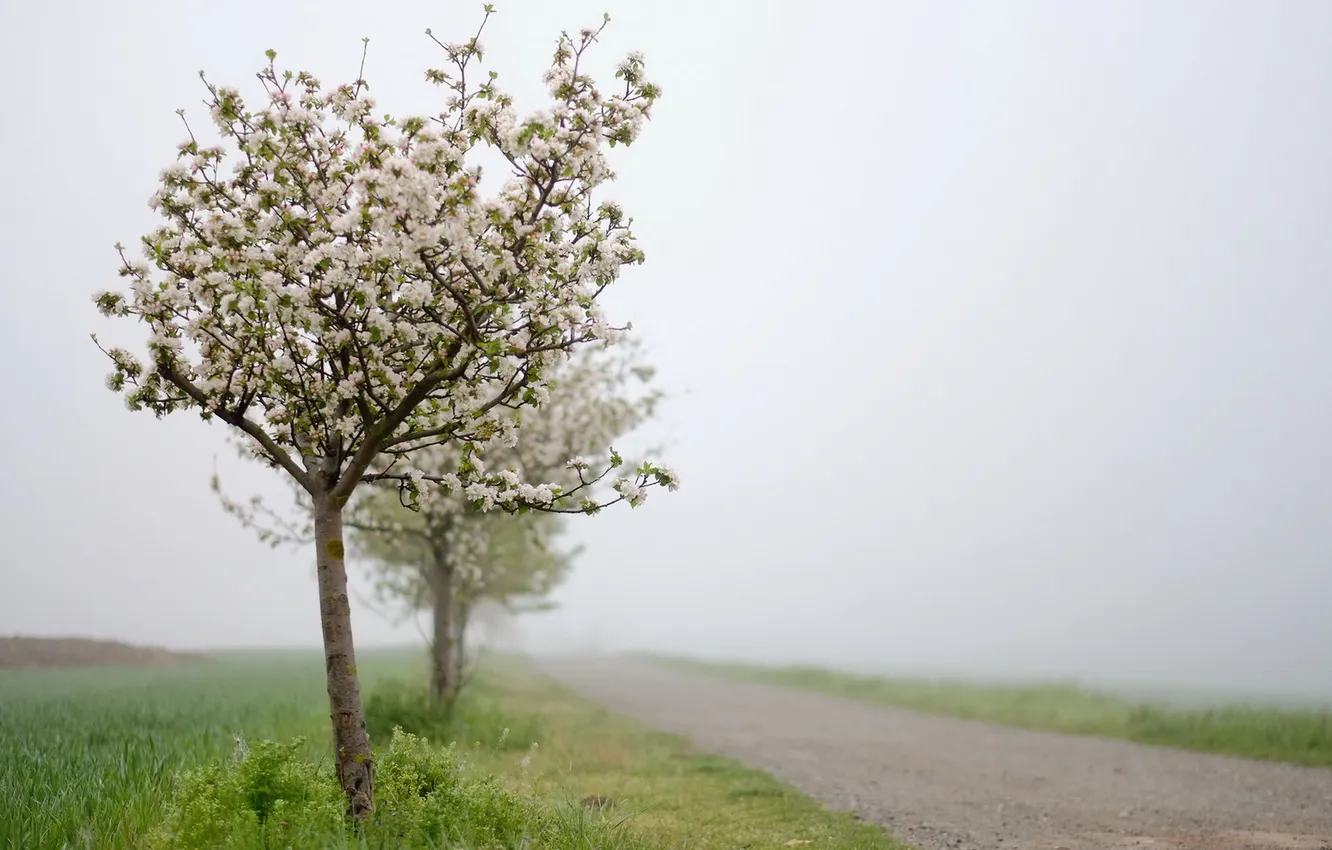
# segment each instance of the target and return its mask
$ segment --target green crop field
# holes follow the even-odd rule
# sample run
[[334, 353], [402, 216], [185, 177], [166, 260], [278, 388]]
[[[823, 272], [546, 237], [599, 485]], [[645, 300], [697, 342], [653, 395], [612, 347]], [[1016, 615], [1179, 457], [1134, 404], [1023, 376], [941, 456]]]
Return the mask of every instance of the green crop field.
[[[133, 846], [161, 819], [174, 775], [182, 768], [225, 757], [235, 750], [237, 733], [249, 739], [308, 737], [311, 759], [328, 755], [326, 701], [321, 657], [315, 653], [237, 653], [212, 662], [151, 669], [0, 670], [0, 739], [6, 754], [0, 765], [0, 796], [7, 804], [0, 822], [0, 846], [14, 848], [108, 846]], [[400, 674], [419, 662], [416, 655], [368, 653], [362, 665], [372, 688], [377, 676]]]

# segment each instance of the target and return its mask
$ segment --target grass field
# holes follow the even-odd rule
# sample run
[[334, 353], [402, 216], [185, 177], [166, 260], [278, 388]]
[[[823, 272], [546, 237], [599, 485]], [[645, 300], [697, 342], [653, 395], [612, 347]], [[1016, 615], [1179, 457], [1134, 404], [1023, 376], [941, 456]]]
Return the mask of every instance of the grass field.
[[[692, 750], [687, 743], [607, 713], [538, 674], [519, 658], [489, 662], [471, 687], [452, 726], [439, 727], [437, 715], [421, 711], [423, 665], [415, 654], [365, 652], [360, 661], [376, 746], [384, 745], [390, 725], [418, 726], [420, 734], [459, 741], [457, 752], [469, 777], [498, 776], [501, 784], [557, 814], [543, 841], [529, 846], [557, 848], [776, 847], [901, 848], [879, 830], [830, 812], [761, 773]], [[321, 658], [316, 654], [251, 653], [224, 656], [214, 662], [148, 670], [105, 669], [0, 671], [0, 791], [6, 806], [0, 818], [0, 848], [137, 848], [168, 811], [178, 771], [231, 757], [238, 732], [247, 740], [308, 738], [301, 755], [327, 769], [330, 759]], [[354, 835], [340, 828], [294, 847], [400, 847], [393, 838]]]
[[644, 656], [658, 663], [744, 681], [786, 686], [930, 713], [1033, 729], [1128, 740], [1149, 744], [1321, 767], [1332, 767], [1332, 712], [1323, 710], [1286, 710], [1260, 706], [1229, 705], [1206, 708], [1185, 708], [1130, 700], [1065, 684], [995, 686], [960, 683], [868, 677], [811, 667], [772, 667], [654, 656]]
[[[0, 797], [8, 806], [0, 822], [0, 845], [7, 848], [136, 846], [147, 830], [161, 819], [174, 775], [182, 768], [225, 757], [235, 749], [235, 733], [252, 740], [309, 736], [308, 755], [315, 759], [329, 756], [326, 701], [321, 656], [311, 653], [237, 653], [209, 663], [150, 669], [105, 668], [62, 670], [0, 670], [0, 744], [6, 753], [0, 765]], [[413, 670], [418, 660], [410, 654], [368, 654], [363, 663], [369, 688], [378, 677]]]

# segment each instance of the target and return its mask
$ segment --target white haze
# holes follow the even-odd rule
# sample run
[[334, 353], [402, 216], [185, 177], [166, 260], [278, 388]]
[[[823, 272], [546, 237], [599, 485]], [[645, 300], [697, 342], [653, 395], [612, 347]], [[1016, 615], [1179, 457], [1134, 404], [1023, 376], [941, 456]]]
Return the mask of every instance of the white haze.
[[[551, 614], [519, 620], [509, 637], [536, 651], [645, 650], [949, 675], [1051, 676], [1332, 696], [1332, 179], [1332, 4], [1317, 2], [680, 2], [503, 0], [483, 41], [501, 82], [532, 108], [558, 31], [613, 18], [593, 62], [606, 75], [623, 51], [641, 49], [666, 94], [638, 146], [614, 159], [622, 178], [610, 191], [631, 213], [650, 261], [618, 283], [610, 304], [644, 336], [672, 400], [645, 438], [666, 440], [685, 487], [573, 525], [587, 552]], [[443, 98], [421, 75], [444, 61], [422, 30], [462, 40], [480, 20], [480, 3], [285, 3], [51, 2], [0, 8], [0, 66], [8, 83], [0, 145], [6, 199], [0, 231], [2, 440], [0, 633], [83, 634], [186, 647], [317, 644], [317, 602], [308, 552], [266, 549], [220, 509], [207, 484], [215, 459], [232, 494], [285, 494], [277, 477], [234, 459], [219, 430], [189, 415], [130, 414], [101, 384], [108, 367], [87, 334], [137, 344], [143, 335], [97, 317], [89, 294], [119, 285], [113, 243], [133, 243], [154, 221], [145, 201], [183, 132], [175, 108], [206, 123], [197, 71], [252, 91], [265, 48], [330, 82], [354, 79], [364, 35], [371, 37], [367, 76], [386, 111], [431, 111]], [[390, 624], [357, 602], [354, 618], [362, 646], [419, 640], [413, 624]]]

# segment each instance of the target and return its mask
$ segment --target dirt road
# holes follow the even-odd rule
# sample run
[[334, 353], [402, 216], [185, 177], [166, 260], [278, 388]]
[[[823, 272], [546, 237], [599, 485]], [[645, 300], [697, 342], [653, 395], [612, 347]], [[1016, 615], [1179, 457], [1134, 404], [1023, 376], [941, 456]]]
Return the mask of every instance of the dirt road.
[[1244, 848], [1315, 850], [1332, 847], [1332, 771], [1189, 753], [1122, 742], [1041, 733], [920, 714], [769, 686], [733, 682], [622, 659], [541, 659], [542, 669], [612, 710], [693, 739], [699, 746], [761, 768], [831, 807], [851, 811], [923, 850], [996, 850], [1000, 848], [1107, 850], [1134, 847], [1180, 850], [1238, 850]]

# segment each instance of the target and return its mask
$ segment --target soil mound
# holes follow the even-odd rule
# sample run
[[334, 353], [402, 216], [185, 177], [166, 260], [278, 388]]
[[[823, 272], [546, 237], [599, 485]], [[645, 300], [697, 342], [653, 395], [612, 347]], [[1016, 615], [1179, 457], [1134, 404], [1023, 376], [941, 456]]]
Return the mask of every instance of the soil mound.
[[116, 666], [155, 667], [194, 661], [206, 660], [206, 656], [195, 653], [174, 652], [163, 648], [132, 645], [120, 642], [80, 638], [45, 638], [13, 636], [0, 638], [0, 668], [52, 668]]

